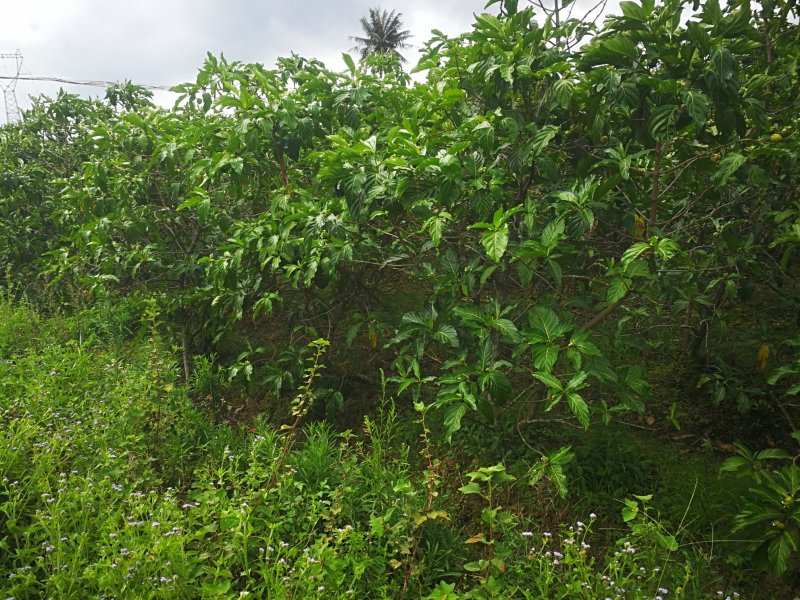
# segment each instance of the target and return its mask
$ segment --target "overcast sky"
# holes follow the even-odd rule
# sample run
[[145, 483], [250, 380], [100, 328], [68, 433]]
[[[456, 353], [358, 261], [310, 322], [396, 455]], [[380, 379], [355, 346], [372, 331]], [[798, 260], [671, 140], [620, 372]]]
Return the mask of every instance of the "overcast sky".
[[[340, 54], [353, 48], [349, 36], [359, 35], [359, 19], [378, 3], [385, 9], [401, 11], [404, 28], [411, 30], [413, 47], [403, 53], [412, 65], [416, 63], [418, 50], [434, 28], [455, 35], [469, 29], [474, 20], [473, 14], [484, 12], [485, 0], [401, 0], [377, 2], [373, 0], [154, 0], [2, 0], [0, 19], [0, 54], [21, 50], [24, 57], [23, 72], [30, 75], [56, 77], [67, 79], [120, 81], [129, 79], [135, 82], [168, 86], [193, 79], [207, 52], [224, 53], [227, 59], [263, 63], [270, 68], [277, 57], [295, 53], [322, 60], [331, 69], [344, 69]], [[86, 95], [103, 95], [104, 89], [37, 82], [18, 81], [16, 91], [19, 105], [28, 106], [27, 95], [54, 95], [59, 87]], [[0, 61], [0, 75], [13, 75], [14, 61]], [[158, 91], [160, 103], [170, 103], [170, 93]], [[5, 121], [5, 107], [0, 105], [0, 123]]]

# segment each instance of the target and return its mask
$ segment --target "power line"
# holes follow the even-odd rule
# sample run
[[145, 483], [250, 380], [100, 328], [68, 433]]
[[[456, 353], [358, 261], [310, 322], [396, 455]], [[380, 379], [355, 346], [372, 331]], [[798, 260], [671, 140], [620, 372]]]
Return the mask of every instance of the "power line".
[[[72, 85], [81, 85], [95, 87], [106, 87], [118, 84], [119, 82], [100, 80], [75, 80], [56, 77], [36, 76], [0, 76], [0, 79], [5, 80], [24, 81], [36, 81], [62, 83]], [[149, 84], [135, 83], [132, 84], [145, 89], [170, 91], [173, 86]], [[0, 55], [0, 58], [13, 56], [15, 55]]]

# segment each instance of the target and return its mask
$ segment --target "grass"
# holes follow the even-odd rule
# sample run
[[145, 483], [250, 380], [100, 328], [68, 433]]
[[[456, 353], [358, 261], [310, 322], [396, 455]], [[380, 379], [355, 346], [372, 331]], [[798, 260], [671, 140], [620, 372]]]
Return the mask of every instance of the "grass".
[[[460, 469], [446, 465], [447, 449], [434, 448], [433, 476], [420, 464], [419, 425], [400, 422], [390, 399], [355, 433], [336, 434], [324, 421], [308, 423], [283, 462], [283, 431], [260, 418], [247, 427], [222, 425], [190, 399], [170, 350], [162, 346], [156, 328], [144, 328], [150, 334], [124, 338], [125, 327], [91, 325], [106, 316], [89, 313], [44, 319], [28, 306], [1, 302], [0, 313], [0, 589], [7, 598], [235, 598], [244, 596], [278, 598], [489, 598], [595, 598], [716, 597], [716, 591], [728, 592], [706, 557], [697, 552], [667, 550], [659, 541], [660, 521], [642, 516], [635, 530], [624, 530], [611, 537], [601, 532], [615, 506], [597, 507], [600, 517], [586, 513], [580, 523], [571, 515], [551, 531], [536, 524], [534, 506], [542, 501], [522, 480], [511, 483], [497, 494], [498, 525], [491, 545], [467, 543], [484, 529], [485, 507], [458, 492], [464, 481]], [[476, 572], [470, 565], [490, 557], [499, 560]], [[600, 464], [578, 460], [585, 468], [598, 469]], [[603, 490], [591, 490], [598, 502], [606, 497]], [[642, 474], [642, 483], [659, 482]], [[628, 492], [615, 487], [608, 495]]]

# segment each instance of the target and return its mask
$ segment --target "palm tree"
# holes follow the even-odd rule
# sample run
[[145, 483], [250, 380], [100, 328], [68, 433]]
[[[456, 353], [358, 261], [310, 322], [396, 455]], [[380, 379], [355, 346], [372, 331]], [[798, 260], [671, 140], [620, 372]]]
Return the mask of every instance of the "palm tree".
[[362, 59], [371, 54], [380, 53], [389, 53], [398, 56], [402, 62], [406, 62], [405, 58], [397, 51], [411, 46], [406, 42], [411, 36], [410, 31], [401, 29], [402, 25], [400, 20], [401, 14], [393, 10], [389, 12], [378, 8], [369, 9], [369, 17], [361, 17], [360, 22], [365, 37], [354, 36], [350, 38], [356, 42], [356, 49], [360, 51]]

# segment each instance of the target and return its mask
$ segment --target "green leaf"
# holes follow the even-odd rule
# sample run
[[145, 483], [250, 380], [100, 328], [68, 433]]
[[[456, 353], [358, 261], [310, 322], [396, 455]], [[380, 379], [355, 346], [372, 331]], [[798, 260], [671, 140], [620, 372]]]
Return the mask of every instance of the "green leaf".
[[562, 466], [558, 464], [551, 463], [546, 470], [546, 474], [548, 478], [556, 487], [561, 498], [565, 498], [568, 492], [567, 479]]
[[560, 79], [553, 84], [553, 93], [557, 101], [561, 107], [566, 109], [569, 105], [574, 92], [574, 84], [570, 81], [566, 79]]
[[607, 292], [607, 302], [612, 303], [612, 304], [620, 300], [626, 296], [630, 289], [630, 280], [623, 278], [615, 278], [609, 285]]
[[657, 538], [661, 546], [667, 550], [671, 552], [678, 551], [679, 545], [675, 537], [671, 535], [667, 535], [660, 532], [656, 532]]
[[556, 344], [535, 344], [531, 346], [531, 350], [534, 366], [538, 369], [542, 371], [550, 372], [558, 359], [559, 351], [559, 346]]
[[579, 394], [573, 392], [571, 393], [566, 393], [566, 397], [567, 403], [570, 409], [584, 429], [588, 429], [590, 420], [589, 409], [585, 401]]
[[771, 459], [782, 460], [790, 460], [794, 457], [791, 454], [784, 450], [776, 448], [766, 449], [761, 451], [756, 454], [756, 459], [759, 460]]
[[441, 326], [434, 332], [433, 337], [437, 341], [448, 344], [453, 347], [458, 347], [459, 343], [457, 332], [452, 325], [445, 324]]
[[588, 373], [584, 371], [578, 371], [570, 380], [568, 384], [565, 389], [568, 391], [576, 391], [585, 387], [586, 387], [584, 383], [588, 376]]
[[453, 434], [457, 432], [461, 427], [461, 421], [467, 410], [467, 405], [463, 403], [458, 403], [447, 408], [444, 417], [445, 439], [450, 442]]
[[736, 152], [730, 152], [721, 160], [714, 175], [715, 186], [718, 188], [724, 186], [735, 172], [747, 162], [747, 159], [742, 155]]
[[569, 344], [570, 346], [578, 349], [583, 355], [590, 356], [600, 356], [601, 352], [595, 344], [589, 341], [591, 335], [590, 331], [583, 329], [576, 329], [572, 335]]
[[789, 559], [793, 549], [796, 549], [797, 541], [792, 539], [792, 532], [785, 530], [782, 534], [771, 541], [767, 548], [767, 553], [771, 569], [774, 575], [779, 576], [787, 571]]
[[549, 144], [552, 139], [557, 135], [559, 128], [553, 125], [546, 125], [536, 132], [526, 146], [527, 156], [532, 159], [537, 158], [541, 153]]
[[356, 66], [354, 61], [352, 57], [347, 53], [343, 53], [342, 56], [343, 60], [347, 66], [352, 75], [356, 70]]
[[619, 6], [624, 16], [630, 19], [642, 22], [646, 22], [648, 17], [647, 11], [636, 2], [628, 0], [624, 0], [619, 3]]
[[565, 230], [565, 224], [563, 220], [558, 220], [552, 221], [543, 229], [541, 236], [541, 244], [549, 250], [552, 250], [564, 236]]
[[639, 510], [639, 506], [637, 502], [633, 500], [625, 499], [625, 506], [622, 511], [622, 517], [624, 522], [629, 522], [634, 520], [638, 514]]
[[481, 490], [480, 486], [477, 482], [473, 481], [459, 488], [459, 491], [466, 495], [473, 494], [480, 494]]
[[493, 33], [492, 37], [503, 37], [503, 26], [500, 20], [496, 16], [486, 13], [482, 14], [476, 14], [475, 17], [477, 23], [482, 31]]
[[738, 456], [734, 456], [726, 459], [720, 466], [720, 471], [725, 472], [736, 472], [746, 468], [749, 470], [750, 464], [747, 460], [742, 457]]
[[775, 385], [779, 380], [785, 376], [790, 375], [794, 375], [798, 373], [798, 369], [794, 367], [784, 365], [778, 368], [769, 375], [767, 382], [771, 385]]
[[563, 392], [564, 390], [560, 381], [553, 375], [549, 373], [543, 372], [532, 373], [534, 377], [543, 383], [549, 388], [556, 391]]
[[542, 306], [537, 306], [530, 313], [529, 321], [534, 333], [542, 341], [554, 342], [568, 331], [567, 327], [561, 324], [559, 318], [553, 310]]
[[651, 249], [651, 244], [647, 242], [637, 242], [625, 251], [622, 256], [620, 261], [623, 267], [627, 267], [627, 265], [638, 258], [647, 251]]
[[468, 562], [463, 565], [464, 570], [471, 572], [477, 572], [482, 571], [484, 567], [481, 563], [476, 561], [477, 562]]
[[664, 141], [670, 138], [675, 132], [675, 126], [680, 115], [680, 107], [672, 104], [659, 106], [652, 110], [650, 121], [650, 132], [653, 138], [657, 141]]
[[509, 237], [507, 224], [503, 224], [502, 226], [496, 229], [485, 232], [481, 237], [481, 241], [489, 257], [498, 263], [506, 251]]
[[597, 40], [589, 45], [581, 60], [581, 67], [588, 68], [605, 64], [621, 67], [628, 67], [639, 55], [639, 51], [633, 40], [626, 36], [619, 35], [614, 37]]
[[510, 340], [515, 342], [519, 340], [520, 336], [517, 328], [513, 322], [507, 319], [502, 318], [492, 321], [491, 327], [498, 331]]
[[702, 92], [696, 91], [685, 91], [681, 94], [684, 107], [689, 115], [691, 116], [698, 128], [704, 127], [707, 120], [709, 112], [708, 99]]

